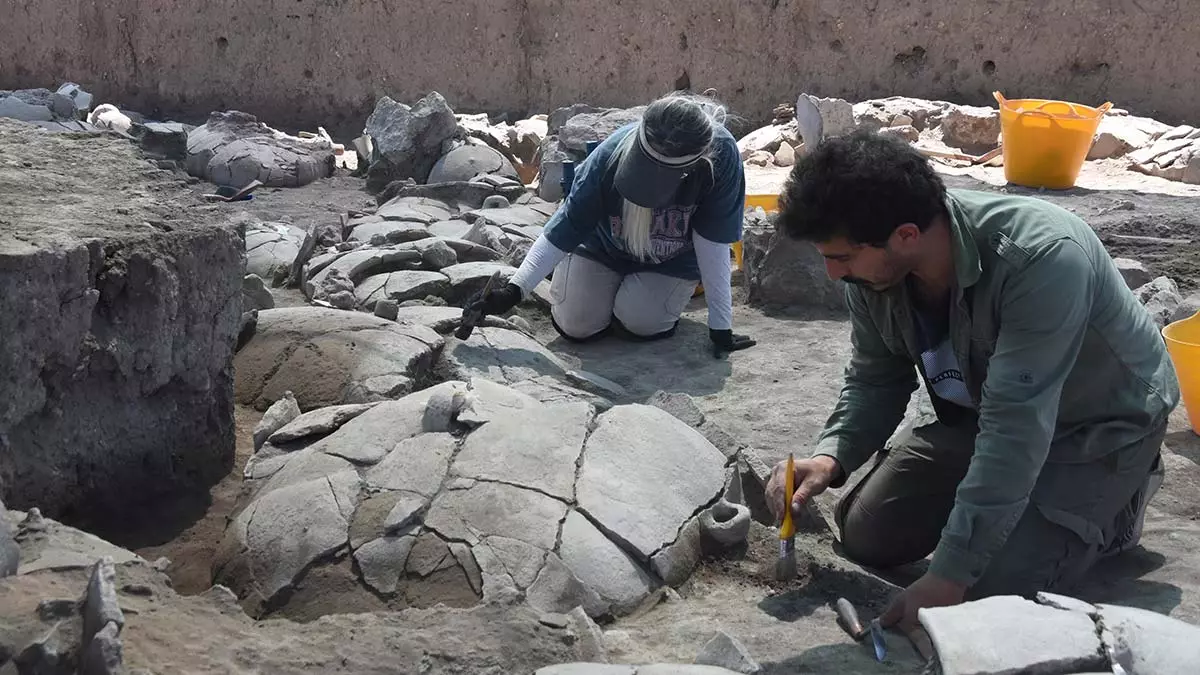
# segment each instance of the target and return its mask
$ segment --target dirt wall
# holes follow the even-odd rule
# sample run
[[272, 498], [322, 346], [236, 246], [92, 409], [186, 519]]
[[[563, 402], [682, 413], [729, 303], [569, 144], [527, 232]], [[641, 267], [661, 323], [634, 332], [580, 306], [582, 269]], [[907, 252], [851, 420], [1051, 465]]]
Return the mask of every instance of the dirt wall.
[[793, 98], [798, 91], [857, 99], [899, 94], [989, 104], [993, 89], [1017, 97], [1060, 97], [1094, 105], [1105, 101], [1174, 122], [1195, 112], [1189, 80], [1200, 68], [1200, 24], [1186, 19], [1176, 0], [973, 0], [949, 3], [867, 0], [764, 0], [681, 3], [665, 0], [618, 0], [609, 3], [556, 0], [287, 0], [182, 2], [178, 0], [66, 0], [54, 3], [0, 0], [0, 88], [52, 86], [67, 78], [86, 84], [101, 97], [148, 112], [200, 114], [235, 106], [281, 125], [324, 125], [348, 134], [359, 131], [376, 97], [385, 94], [410, 103], [432, 89], [441, 92], [458, 111], [537, 112], [575, 101], [614, 106], [638, 103], [677, 86], [714, 87], [739, 114], [752, 121], [768, 119], [773, 105]]

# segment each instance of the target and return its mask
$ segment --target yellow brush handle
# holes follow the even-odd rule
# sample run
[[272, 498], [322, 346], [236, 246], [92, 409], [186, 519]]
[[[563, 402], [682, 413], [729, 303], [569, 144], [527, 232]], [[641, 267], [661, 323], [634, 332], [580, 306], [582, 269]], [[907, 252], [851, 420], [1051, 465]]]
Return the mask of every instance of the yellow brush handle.
[[794, 491], [794, 456], [789, 452], [785, 484], [786, 488], [785, 493], [785, 513], [779, 533], [780, 539], [788, 539], [793, 537], [795, 533], [795, 529], [792, 516], [791, 502]]

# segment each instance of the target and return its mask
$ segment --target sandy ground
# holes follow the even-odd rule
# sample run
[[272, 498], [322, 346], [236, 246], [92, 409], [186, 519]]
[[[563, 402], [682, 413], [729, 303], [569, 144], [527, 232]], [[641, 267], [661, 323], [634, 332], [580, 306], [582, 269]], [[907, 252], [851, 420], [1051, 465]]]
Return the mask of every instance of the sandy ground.
[[[748, 548], [723, 559], [709, 560], [683, 588], [649, 611], [605, 627], [610, 659], [618, 663], [689, 662], [716, 630], [725, 630], [742, 641], [769, 672], [916, 673], [921, 667], [904, 637], [891, 634], [888, 663], [876, 664], [865, 645], [853, 643], [835, 624], [831, 604], [841, 594], [852, 600], [867, 617], [874, 616], [897, 587], [837, 557], [831, 533], [807, 535], [798, 541], [804, 574], [786, 586], [775, 583], [767, 571], [776, 546], [772, 530], [756, 525]], [[838, 315], [768, 315], [744, 305], [735, 306], [735, 327], [759, 341], [755, 347], [717, 360], [709, 352], [703, 298], [695, 298], [672, 340], [636, 345], [616, 339], [580, 346], [559, 339], [542, 315], [522, 309], [549, 346], [579, 367], [612, 380], [626, 389], [625, 401], [641, 401], [658, 390], [689, 393], [707, 415], [769, 464], [791, 453], [808, 454], [841, 387], [841, 370], [849, 354], [848, 324]], [[1150, 507], [1142, 548], [1104, 563], [1079, 595], [1091, 600], [1140, 606], [1200, 624], [1200, 504], [1200, 438], [1190, 431], [1182, 408], [1173, 418], [1166, 444], [1167, 481]], [[134, 523], [116, 540], [152, 560], [163, 554], [173, 560], [170, 572], [179, 591], [193, 594], [207, 587], [206, 569], [240, 485], [240, 469], [249, 451], [249, 437], [259, 413], [238, 409], [238, 469], [214, 489], [206, 502], [165, 509], [177, 537], [162, 528], [162, 513], [148, 515], [156, 524], [142, 533]], [[1132, 174], [1120, 187], [1130, 193], [1097, 192], [1083, 187], [1058, 195], [1060, 202], [1089, 219], [1103, 236], [1113, 233], [1189, 236], [1194, 200], [1181, 198], [1187, 190], [1158, 190], [1149, 177]], [[250, 211], [269, 219], [335, 218], [342, 210], [374, 204], [355, 179], [336, 178], [297, 190], [260, 191], [253, 202], [225, 206]], [[1132, 246], [1131, 255], [1167, 270], [1187, 287], [1196, 287], [1199, 252], [1190, 244], [1169, 246], [1167, 250], [1106, 240], [1114, 246]], [[968, 177], [947, 176], [951, 185], [976, 186]], [[831, 491], [819, 500], [826, 513], [839, 491]], [[902, 571], [892, 579], [901, 583], [920, 569]]]

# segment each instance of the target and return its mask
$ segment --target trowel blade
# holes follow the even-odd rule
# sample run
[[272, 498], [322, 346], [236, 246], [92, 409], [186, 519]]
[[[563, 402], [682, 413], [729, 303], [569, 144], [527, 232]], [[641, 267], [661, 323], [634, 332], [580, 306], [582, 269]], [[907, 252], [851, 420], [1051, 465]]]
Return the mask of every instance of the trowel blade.
[[819, 110], [816, 105], [814, 98], [810, 95], [803, 93], [798, 96], [795, 106], [795, 118], [797, 122], [798, 131], [804, 143], [806, 151], [811, 151], [821, 139], [823, 135], [823, 121]]
[[880, 662], [884, 661], [887, 651], [887, 645], [879, 619], [877, 618], [870, 622], [869, 627], [869, 632], [871, 637], [876, 658]]

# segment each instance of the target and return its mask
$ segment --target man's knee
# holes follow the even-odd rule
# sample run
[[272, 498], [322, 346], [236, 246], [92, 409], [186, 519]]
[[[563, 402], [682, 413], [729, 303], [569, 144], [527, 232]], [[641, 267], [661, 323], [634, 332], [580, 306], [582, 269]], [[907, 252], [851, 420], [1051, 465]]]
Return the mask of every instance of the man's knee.
[[874, 517], [857, 503], [855, 493], [847, 493], [839, 503], [835, 515], [835, 522], [840, 533], [840, 541], [843, 552], [846, 557], [864, 566], [885, 569], [912, 561], [902, 559], [896, 546], [891, 545], [894, 534], [886, 531], [880, 519]]

